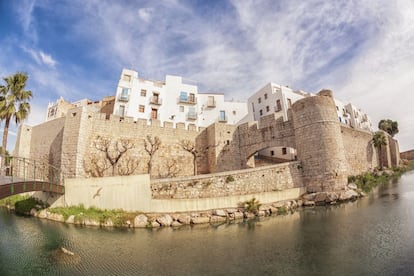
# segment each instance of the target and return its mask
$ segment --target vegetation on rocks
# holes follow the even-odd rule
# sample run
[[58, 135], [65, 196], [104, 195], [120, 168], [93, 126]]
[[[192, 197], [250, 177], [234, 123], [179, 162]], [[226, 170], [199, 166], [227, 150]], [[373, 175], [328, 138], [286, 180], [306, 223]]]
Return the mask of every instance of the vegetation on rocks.
[[62, 207], [50, 208], [49, 212], [62, 215], [66, 221], [70, 216], [74, 216], [74, 222], [79, 224], [83, 224], [82, 222], [86, 220], [93, 220], [101, 224], [107, 223], [109, 219], [111, 222], [112, 220], [113, 226], [118, 227], [126, 226], [125, 225], [127, 221], [133, 221], [138, 212], [127, 212], [120, 209], [114, 210], [104, 210], [93, 207], [85, 208], [81, 203], [81, 205], [66, 207]]
[[356, 184], [359, 189], [367, 193], [371, 191], [375, 187], [387, 181], [391, 178], [401, 176], [405, 172], [414, 169], [414, 161], [406, 162], [408, 161], [403, 161], [403, 165], [398, 167], [394, 167], [388, 170], [375, 170], [372, 172], [367, 172], [363, 174], [355, 176], [348, 176], [348, 183], [352, 183]]

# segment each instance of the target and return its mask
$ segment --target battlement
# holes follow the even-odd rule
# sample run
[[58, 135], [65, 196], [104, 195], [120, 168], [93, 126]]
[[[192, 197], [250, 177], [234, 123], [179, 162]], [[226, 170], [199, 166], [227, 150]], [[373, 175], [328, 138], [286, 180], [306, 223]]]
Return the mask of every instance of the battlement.
[[152, 119], [151, 120], [141, 119], [134, 120], [134, 118], [130, 117], [120, 117], [119, 115], [111, 114], [108, 118], [105, 113], [94, 112], [90, 110], [86, 107], [77, 107], [69, 110], [68, 114], [68, 118], [80, 116], [81, 118], [83, 113], [87, 119], [98, 123], [98, 122], [106, 124], [109, 126], [113, 126], [116, 125], [128, 128], [145, 127], [153, 127], [171, 129], [175, 129], [186, 130], [192, 132], [200, 132], [206, 128], [198, 127], [194, 124], [188, 124], [186, 128], [185, 123], [181, 123], [165, 122], [161, 123], [161, 121]]

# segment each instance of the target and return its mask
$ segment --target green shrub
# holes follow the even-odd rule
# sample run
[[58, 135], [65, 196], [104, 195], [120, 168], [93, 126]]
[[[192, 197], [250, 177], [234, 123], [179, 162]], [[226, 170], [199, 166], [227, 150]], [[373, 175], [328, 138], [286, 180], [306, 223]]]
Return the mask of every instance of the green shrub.
[[231, 175], [230, 175], [226, 177], [225, 181], [226, 183], [233, 182], [234, 181], [234, 177]]
[[248, 200], [243, 203], [243, 206], [247, 212], [250, 212], [256, 214], [258, 212], [261, 205], [259, 201], [254, 198], [250, 199], [252, 200]]
[[29, 215], [31, 210], [33, 209], [33, 208], [37, 210], [37, 205], [42, 205], [42, 202], [32, 197], [29, 197], [29, 198], [19, 201], [18, 200], [15, 204], [15, 210], [16, 214], [23, 215]]

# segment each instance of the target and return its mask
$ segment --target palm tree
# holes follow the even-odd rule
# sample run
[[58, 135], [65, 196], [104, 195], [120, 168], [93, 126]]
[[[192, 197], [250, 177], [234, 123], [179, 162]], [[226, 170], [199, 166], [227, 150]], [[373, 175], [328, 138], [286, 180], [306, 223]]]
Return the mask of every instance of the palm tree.
[[387, 144], [387, 139], [383, 131], [376, 131], [372, 139], [372, 143], [379, 151], [379, 160], [381, 169], [383, 168], [382, 161], [382, 146], [388, 145]]
[[[7, 144], [8, 133], [10, 122], [13, 118], [16, 124], [18, 124], [23, 120], [27, 118], [30, 111], [30, 105], [28, 101], [32, 98], [32, 91], [25, 90], [26, 82], [28, 79], [28, 75], [22, 72], [18, 72], [13, 75], [3, 78], [6, 84], [4, 85], [0, 85], [0, 120], [5, 121], [3, 136], [1, 155], [2, 156], [1, 167], [4, 169]], [[3, 175], [4, 173], [3, 169], [2, 171]]]

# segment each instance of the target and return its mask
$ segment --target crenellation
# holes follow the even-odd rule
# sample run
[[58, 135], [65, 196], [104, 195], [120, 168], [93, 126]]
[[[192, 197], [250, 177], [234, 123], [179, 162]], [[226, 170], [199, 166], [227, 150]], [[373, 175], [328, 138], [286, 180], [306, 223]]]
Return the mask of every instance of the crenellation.
[[[264, 116], [260, 120], [244, 123], [238, 126], [221, 123], [214, 123], [205, 128], [190, 124], [172, 122], [155, 120], [137, 119], [112, 115], [107, 117], [105, 113], [97, 113], [85, 107], [70, 108], [66, 116], [30, 128], [30, 135], [25, 135], [24, 126], [19, 129], [16, 150], [17, 154], [36, 159], [46, 155], [50, 162], [62, 168], [67, 177], [91, 177], [95, 173], [105, 176], [131, 174], [150, 174], [153, 180], [165, 178], [153, 182], [160, 198], [169, 195], [175, 198], [204, 197], [215, 195], [242, 194], [253, 192], [263, 192], [305, 185], [308, 191], [329, 191], [345, 189], [347, 176], [369, 170], [378, 166], [378, 159], [382, 158], [389, 167], [399, 163], [398, 144], [393, 138], [388, 138], [389, 144], [380, 157], [371, 142], [372, 133], [347, 126], [339, 123], [333, 99], [328, 91], [324, 91], [318, 96], [307, 97], [297, 101], [287, 111], [287, 120], [276, 113]], [[268, 166], [262, 181], [256, 172], [255, 155], [261, 150], [274, 147], [295, 149], [291, 160], [298, 160], [296, 168], [286, 164], [279, 170]], [[131, 145], [118, 163], [110, 167], [101, 146], [102, 141], [106, 141], [107, 150], [115, 154], [121, 142]], [[199, 179], [211, 179], [212, 184], [202, 188], [200, 183], [190, 187], [187, 180], [177, 180], [173, 177], [193, 176], [193, 174], [206, 174]], [[156, 138], [162, 143], [152, 157], [151, 170], [149, 165], [150, 157], [145, 148], [146, 143]], [[230, 171], [245, 169], [234, 174], [235, 183], [223, 183], [224, 175]], [[174, 189], [161, 194], [159, 189], [165, 189], [165, 182], [169, 182]], [[93, 172], [93, 166], [104, 166], [101, 171]], [[195, 148], [187, 150], [183, 146], [184, 142]]]

